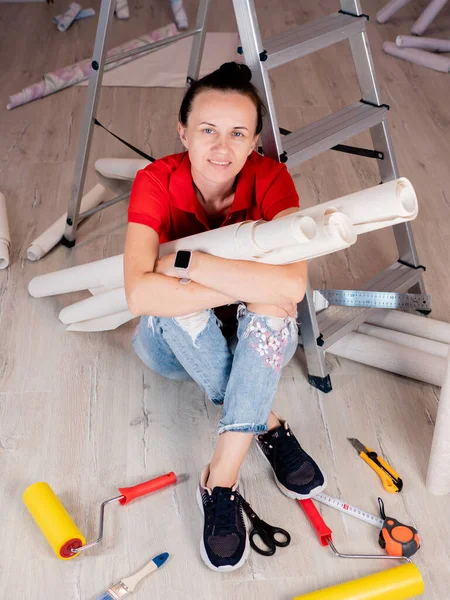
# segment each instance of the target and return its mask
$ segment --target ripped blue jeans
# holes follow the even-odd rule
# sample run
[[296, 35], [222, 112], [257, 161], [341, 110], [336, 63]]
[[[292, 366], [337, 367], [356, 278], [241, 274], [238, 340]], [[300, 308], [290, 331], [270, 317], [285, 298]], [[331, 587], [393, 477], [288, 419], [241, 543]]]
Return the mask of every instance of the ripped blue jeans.
[[236, 335], [228, 342], [222, 333], [219, 322], [212, 309], [177, 318], [142, 316], [134, 335], [133, 342], [134, 350], [147, 367], [165, 377], [176, 380], [194, 380], [214, 404], [224, 406], [218, 429], [219, 435], [225, 431], [262, 432], [267, 431], [267, 424], [283, 366], [287, 364], [295, 353], [298, 343], [298, 330], [295, 317], [272, 317], [250, 312], [244, 304], [240, 304], [237, 311], [238, 326]]

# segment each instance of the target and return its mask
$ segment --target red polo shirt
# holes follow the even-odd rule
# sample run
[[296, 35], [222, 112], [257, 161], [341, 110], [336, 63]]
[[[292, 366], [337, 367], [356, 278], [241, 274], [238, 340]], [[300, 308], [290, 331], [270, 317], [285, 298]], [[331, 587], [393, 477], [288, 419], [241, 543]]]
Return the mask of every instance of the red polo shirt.
[[[154, 229], [158, 234], [162, 243], [202, 232], [210, 229], [206, 214], [196, 195], [191, 174], [191, 167], [188, 152], [171, 155], [156, 161], [137, 173], [131, 192], [128, 213], [128, 221], [146, 225]], [[281, 210], [299, 206], [299, 198], [292, 179], [284, 165], [254, 152], [249, 157], [239, 174], [233, 202], [228, 214], [220, 227], [248, 220], [263, 219], [270, 222]]]

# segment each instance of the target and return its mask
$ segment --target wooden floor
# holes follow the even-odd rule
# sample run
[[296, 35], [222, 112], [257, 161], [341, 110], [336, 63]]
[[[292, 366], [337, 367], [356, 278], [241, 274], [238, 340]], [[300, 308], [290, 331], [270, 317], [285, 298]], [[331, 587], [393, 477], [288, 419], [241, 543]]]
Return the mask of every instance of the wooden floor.
[[[293, 543], [270, 559], [253, 553], [243, 568], [229, 575], [210, 572], [201, 561], [198, 548], [202, 522], [194, 497], [199, 473], [212, 454], [219, 412], [193, 384], [169, 382], [144, 368], [130, 346], [133, 323], [104, 334], [66, 333], [57, 316], [60, 309], [83, 296], [79, 294], [34, 300], [27, 294], [27, 284], [33, 276], [123, 252], [127, 207], [123, 203], [96, 215], [81, 227], [75, 249], [58, 248], [37, 264], [26, 260], [26, 248], [67, 206], [87, 88], [73, 88], [11, 111], [6, 111], [7, 96], [38, 80], [43, 73], [87, 57], [93, 46], [95, 18], [80, 22], [62, 35], [50, 21], [66, 4], [51, 4], [2, 4], [0, 8], [0, 188], [8, 202], [12, 242], [12, 265], [0, 274], [0, 506], [1, 521], [0, 596], [17, 600], [91, 600], [160, 552], [169, 551], [171, 561], [137, 590], [133, 598], [260, 600], [291, 600], [295, 595], [382, 570], [388, 561], [341, 560], [320, 545], [297, 504], [278, 493], [265, 460], [252, 448], [242, 470], [242, 487], [257, 512], [269, 522], [289, 529]], [[388, 513], [418, 528], [424, 545], [415, 558], [426, 582], [425, 600], [444, 600], [449, 597], [450, 505], [448, 497], [435, 498], [425, 491], [424, 482], [439, 392], [436, 388], [343, 360], [328, 358], [334, 391], [324, 396], [307, 384], [301, 352], [284, 371], [275, 405], [329, 476], [328, 493], [374, 514], [381, 493]], [[389, 121], [401, 173], [412, 180], [420, 200], [420, 214], [413, 226], [421, 262], [427, 266], [426, 286], [433, 295], [435, 318], [450, 321], [449, 287], [450, 241], [450, 76], [390, 58], [382, 52], [382, 42], [408, 31], [426, 1], [416, 2], [401, 10], [391, 23], [380, 27], [373, 19], [383, 0], [362, 2], [372, 19], [367, 28], [384, 101], [390, 105]], [[272, 77], [280, 126], [293, 129], [360, 99], [347, 42], [275, 70]], [[105, 542], [86, 555], [65, 563], [57, 560], [24, 507], [20, 496], [28, 485], [39, 480], [48, 481], [88, 539], [96, 538], [99, 502], [116, 495], [118, 486], [130, 485], [171, 470], [189, 475], [188, 481], [125, 507], [114, 506], [107, 509]], [[183, 90], [104, 88], [97, 117], [108, 127], [158, 157], [173, 152], [176, 129], [176, 116]], [[375, 163], [369, 160], [328, 151], [292, 172], [304, 207], [379, 183]], [[352, 248], [317, 261], [310, 267], [313, 286], [356, 287], [397, 258], [392, 233], [384, 231], [365, 236]], [[337, 0], [299, 2], [295, 0], [256, 0], [263, 37], [338, 10]], [[320, 507], [341, 552], [378, 552], [377, 529], [326, 507]], [[168, 2], [131, 0], [131, 20], [114, 22], [109, 47], [172, 21]], [[404, 492], [395, 497], [385, 493], [378, 479], [345, 439], [355, 436], [380, 451], [399, 470], [405, 481]], [[128, 157], [132, 153], [104, 132], [96, 130], [85, 189], [95, 185], [93, 161], [103, 156]], [[230, 0], [214, 0], [209, 31], [236, 31]], [[428, 33], [442, 37], [450, 35], [450, 12], [448, 8]], [[190, 21], [194, 23], [196, 2], [186, 0]], [[367, 133], [353, 141], [370, 146]], [[98, 9], [99, 0], [88, 3]]]

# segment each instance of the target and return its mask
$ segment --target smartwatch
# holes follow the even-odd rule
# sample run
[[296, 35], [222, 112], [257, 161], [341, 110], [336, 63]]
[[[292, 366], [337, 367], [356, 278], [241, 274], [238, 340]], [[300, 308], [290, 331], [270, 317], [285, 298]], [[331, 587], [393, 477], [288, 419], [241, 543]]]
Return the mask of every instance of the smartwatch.
[[186, 284], [190, 283], [189, 274], [189, 268], [191, 264], [192, 256], [192, 252], [189, 250], [178, 250], [175, 258], [174, 267], [180, 277], [180, 283]]

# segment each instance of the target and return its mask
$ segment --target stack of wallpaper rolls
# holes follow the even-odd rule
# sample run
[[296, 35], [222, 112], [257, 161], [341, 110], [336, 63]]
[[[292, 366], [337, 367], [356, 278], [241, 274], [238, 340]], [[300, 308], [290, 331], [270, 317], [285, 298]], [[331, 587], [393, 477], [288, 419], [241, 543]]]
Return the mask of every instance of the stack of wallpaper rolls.
[[[355, 243], [358, 235], [414, 219], [418, 212], [417, 197], [411, 184], [405, 177], [309, 208], [270, 222], [258, 221], [249, 221], [190, 236], [160, 245], [160, 256], [175, 252], [179, 249], [197, 250], [225, 258], [240, 260], [249, 260], [271, 264], [284, 264], [311, 259], [347, 248]], [[109, 258], [36, 277], [29, 283], [29, 293], [36, 298], [84, 290], [89, 290], [91, 297], [66, 307], [61, 311], [59, 318], [72, 331], [100, 331], [113, 329], [133, 318], [127, 307], [124, 287], [123, 264], [123, 254]], [[100, 170], [98, 160], [96, 167], [104, 177], [132, 178], [145, 161], [110, 159], [109, 168]], [[92, 193], [97, 198], [102, 195]]]

